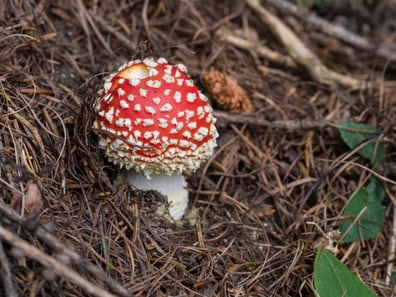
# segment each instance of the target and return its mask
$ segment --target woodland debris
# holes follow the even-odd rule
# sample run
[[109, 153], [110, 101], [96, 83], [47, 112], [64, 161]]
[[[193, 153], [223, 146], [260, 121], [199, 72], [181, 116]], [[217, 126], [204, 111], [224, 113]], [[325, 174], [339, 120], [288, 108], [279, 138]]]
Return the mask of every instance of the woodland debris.
[[228, 111], [235, 113], [248, 113], [253, 112], [253, 107], [250, 99], [247, 95], [245, 91], [238, 83], [236, 79], [232, 77], [214, 69], [210, 69], [203, 74], [203, 83], [206, 88], [217, 106], [222, 109]]

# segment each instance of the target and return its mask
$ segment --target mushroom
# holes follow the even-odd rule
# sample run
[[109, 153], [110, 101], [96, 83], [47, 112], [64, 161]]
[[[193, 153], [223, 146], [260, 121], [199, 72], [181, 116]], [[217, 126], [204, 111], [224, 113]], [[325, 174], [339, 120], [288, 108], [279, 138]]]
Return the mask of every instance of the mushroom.
[[188, 205], [188, 192], [185, 188], [186, 182], [183, 173], [187, 170], [195, 171], [205, 161], [211, 156], [216, 145], [217, 132], [211, 107], [206, 96], [200, 92], [194, 82], [188, 74], [185, 66], [181, 64], [176, 65], [170, 64], [163, 58], [146, 58], [142, 60], [133, 60], [123, 65], [114, 73], [105, 78], [103, 88], [99, 92], [99, 96], [95, 103], [96, 118], [93, 127], [99, 138], [99, 145], [105, 152], [110, 161], [127, 170], [117, 179], [131, 184], [138, 189], [145, 190], [157, 190], [168, 198], [170, 216], [175, 220], [181, 219]]

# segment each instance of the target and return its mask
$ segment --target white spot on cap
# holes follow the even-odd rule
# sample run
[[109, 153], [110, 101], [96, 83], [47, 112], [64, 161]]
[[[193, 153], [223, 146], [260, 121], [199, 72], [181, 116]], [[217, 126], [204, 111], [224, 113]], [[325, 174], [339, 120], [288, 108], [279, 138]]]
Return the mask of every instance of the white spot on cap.
[[187, 95], [187, 101], [191, 103], [193, 103], [197, 98], [197, 97], [196, 93], [189, 92]]
[[[170, 145], [178, 145], [178, 139], [173, 138], [169, 140]], [[170, 149], [174, 149], [176, 148], [172, 148]], [[173, 155], [175, 152], [174, 150]]]
[[191, 132], [186, 130], [187, 131], [184, 131], [182, 135], [186, 138], [189, 139], [191, 138]]
[[120, 100], [120, 107], [123, 109], [129, 108], [130, 107], [127, 101], [123, 100]]
[[174, 99], [176, 103], [180, 103], [182, 98], [182, 96], [181, 92], [177, 91], [176, 91], [174, 95]]
[[127, 126], [128, 130], [131, 130], [132, 128], [132, 122], [130, 118], [125, 118], [124, 124], [126, 128]]
[[180, 118], [184, 117], [185, 112], [183, 111], [181, 111], [177, 113], [177, 117]]
[[125, 81], [125, 79], [123, 78], [119, 78], [118, 83], [119, 84], [123, 84]]
[[184, 126], [183, 122], [178, 122], [176, 118], [173, 118], [171, 121], [172, 124], [176, 126], [177, 127], [175, 127], [177, 131], [180, 131]]
[[174, 76], [177, 78], [181, 76], [181, 73], [177, 70], [176, 69]]
[[165, 129], [166, 128], [168, 127], [168, 120], [164, 118], [159, 118], [158, 121], [159, 119], [159, 124], [158, 126]]
[[110, 107], [108, 111], [105, 113], [105, 117], [108, 122], [111, 123], [113, 122], [114, 114], [114, 107]]
[[139, 104], [135, 104], [134, 107], [134, 111], [136, 111], [140, 112], [141, 110], [141, 105]]
[[167, 103], [163, 105], [160, 109], [161, 112], [168, 112], [172, 111], [173, 107], [170, 103]]
[[163, 136], [162, 135], [161, 140], [164, 144], [169, 145], [170, 143], [169, 142], [169, 138], [167, 136]]
[[153, 88], [159, 88], [161, 85], [161, 81], [159, 80], [148, 80], [146, 83], [147, 86]]
[[130, 79], [129, 78], [129, 83], [131, 86], [135, 86], [139, 85], [141, 80], [138, 78], [134, 77]]
[[197, 109], [197, 114], [199, 119], [201, 119], [205, 116], [205, 112], [203, 107], [201, 106], [200, 105]]
[[194, 111], [190, 110], [185, 110], [186, 115], [186, 119], [187, 123], [191, 118], [193, 118], [195, 114]]
[[178, 86], [182, 86], [184, 79], [177, 79], [177, 84]]
[[147, 96], [148, 91], [146, 89], [140, 88], [139, 91], [140, 96], [144, 97], [148, 97]]
[[154, 59], [149, 57], [147, 59], [146, 57], [143, 61], [143, 63], [147, 65], [148, 66], [153, 67], [157, 67], [158, 65], [158, 63], [154, 61]]
[[112, 82], [111, 81], [107, 81], [105, 82], [104, 83], [103, 87], [105, 91], [106, 93], [112, 86]]
[[172, 71], [173, 66], [171, 65], [166, 65], [164, 71], [164, 72], [169, 75], [173, 72]]
[[201, 92], [199, 92], [199, 97], [202, 101], [207, 102], [208, 100], [208, 98]]
[[143, 137], [147, 140], [151, 138], [152, 136], [152, 132], [150, 131], [145, 131]]
[[127, 96], [127, 100], [132, 102], [135, 98], [134, 99], [134, 95], [130, 94]]
[[196, 133], [194, 135], [194, 140], [201, 142], [208, 134], [209, 132], [208, 128], [204, 127], [200, 127]]
[[197, 122], [191, 122], [187, 124], [187, 127], [192, 130], [197, 128]]
[[145, 127], [154, 125], [154, 120], [152, 119], [143, 119], [143, 126], [145, 126]]
[[124, 127], [124, 125], [125, 119], [123, 118], [119, 118], [115, 121], [115, 125], [118, 127]]
[[191, 143], [189, 141], [185, 140], [180, 140], [179, 142], [179, 146], [183, 148], [187, 148], [191, 146]]
[[162, 78], [164, 81], [171, 84], [175, 82], [175, 78], [171, 75], [169, 74], [165, 74]]
[[186, 85], [190, 87], [194, 87], [194, 81], [190, 79], [186, 79], [188, 80], [185, 80]]
[[161, 101], [161, 98], [159, 97], [153, 97], [152, 100], [154, 104], [159, 105]]
[[149, 75], [150, 77], [155, 76], [157, 76], [159, 72], [158, 71], [157, 69], [153, 67], [149, 67]]
[[157, 138], [152, 138], [150, 141], [151, 144], [156, 145], [160, 143], [160, 140]]
[[146, 112], [152, 114], [153, 116], [156, 112], [156, 110], [151, 106], [145, 106], [145, 110]]
[[165, 89], [163, 94], [166, 96], [169, 96], [171, 92], [171, 90], [169, 89]]
[[137, 130], [133, 131], [133, 134], [136, 140], [137, 142], [138, 140], [138, 139], [141, 135], [141, 131]]
[[157, 63], [162, 64], [167, 64], [168, 63], [166, 59], [162, 57], [160, 57], [157, 61]]
[[176, 67], [180, 70], [185, 73], [187, 73], [187, 69], [185, 65], [181, 64], [177, 64]]

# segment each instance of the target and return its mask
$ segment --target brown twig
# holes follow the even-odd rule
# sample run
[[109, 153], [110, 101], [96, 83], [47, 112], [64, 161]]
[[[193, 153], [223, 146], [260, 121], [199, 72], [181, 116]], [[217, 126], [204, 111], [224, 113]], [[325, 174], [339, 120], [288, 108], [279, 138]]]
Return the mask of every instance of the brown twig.
[[0, 257], [1, 271], [1, 275], [3, 279], [4, 292], [6, 297], [18, 297], [18, 293], [17, 292], [12, 281], [12, 275], [10, 265], [4, 250], [3, 245], [1, 240], [0, 242]]
[[105, 290], [93, 284], [71, 269], [57, 260], [50, 256], [49, 256], [37, 248], [26, 241], [20, 238], [11, 232], [1, 226], [0, 227], [0, 238], [8, 243], [14, 247], [25, 256], [34, 260], [38, 262], [48, 269], [50, 269], [63, 278], [73, 283], [83, 289], [90, 294], [94, 296], [101, 297], [116, 297], [116, 296]]
[[132, 51], [136, 49], [136, 44], [135, 44], [129, 39], [113, 27], [101, 16], [94, 12], [89, 10], [88, 12], [92, 19], [97, 23], [104, 29], [109, 33], [111, 34], [121, 42], [124, 46]]
[[288, 52], [291, 57], [299, 64], [304, 67], [313, 79], [323, 84], [333, 87], [338, 85], [354, 89], [358, 89], [367, 88], [369, 84], [365, 81], [361, 81], [336, 72], [327, 68], [321, 61], [318, 56], [313, 53], [296, 35], [293, 31], [286, 26], [278, 17], [272, 14], [260, 4], [258, 0], [246, 0], [246, 2], [255, 12], [259, 14], [263, 22], [267, 24], [276, 35]]
[[47, 230], [38, 224], [29, 220], [30, 221], [25, 221], [20, 215], [10, 208], [0, 199], [0, 214], [13, 222], [17, 223], [21, 225], [25, 228], [30, 231], [34, 234], [49, 246], [55, 250], [59, 253], [67, 257], [70, 261], [84, 269], [97, 279], [102, 281], [114, 292], [120, 296], [125, 297], [130, 297], [131, 295], [128, 291], [115, 280], [109, 276], [104, 273], [100, 268], [94, 265], [76, 252], [69, 249], [54, 236], [50, 234]]
[[391, 236], [389, 240], [388, 248], [387, 261], [386, 269], [385, 282], [386, 285], [390, 285], [392, 277], [392, 272], [394, 265], [394, 261], [396, 254], [396, 206], [393, 206], [393, 219]]
[[388, 47], [379, 47], [375, 44], [369, 40], [350, 31], [342, 26], [333, 24], [322, 18], [316, 15], [311, 13], [308, 15], [291, 2], [283, 0], [269, 0], [272, 4], [283, 12], [289, 14], [293, 15], [297, 17], [307, 23], [310, 27], [315, 28], [326, 34], [334, 37], [344, 42], [357, 48], [372, 52], [377, 55], [388, 60], [392, 61], [396, 61], [396, 55], [395, 50]]
[[220, 27], [216, 32], [216, 35], [223, 41], [238, 47], [245, 50], [251, 50], [255, 52], [259, 56], [267, 59], [272, 62], [291, 68], [297, 68], [298, 66], [291, 57], [283, 55], [264, 46], [251, 41], [241, 37], [235, 34], [230, 30], [224, 27]]
[[268, 121], [264, 119], [254, 116], [250, 115], [238, 114], [233, 114], [226, 112], [218, 111], [214, 111], [214, 115], [218, 120], [222, 120], [229, 123], [233, 123], [246, 124], [271, 128], [294, 130], [320, 129], [328, 126], [332, 126], [337, 127], [335, 124], [328, 121], [323, 120], [319, 121], [299, 120], [284, 120]]

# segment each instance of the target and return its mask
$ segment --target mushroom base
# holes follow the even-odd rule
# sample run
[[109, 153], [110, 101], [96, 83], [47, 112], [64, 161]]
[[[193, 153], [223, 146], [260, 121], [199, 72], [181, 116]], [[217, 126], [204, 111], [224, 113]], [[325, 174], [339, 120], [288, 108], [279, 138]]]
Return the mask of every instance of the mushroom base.
[[182, 174], [175, 174], [171, 175], [163, 174], [151, 174], [149, 178], [143, 173], [132, 170], [121, 171], [120, 177], [116, 183], [125, 182], [141, 190], [156, 190], [167, 197], [169, 205], [169, 215], [175, 220], [180, 220], [183, 216], [188, 205], [188, 192], [185, 187], [187, 186], [186, 180]]

